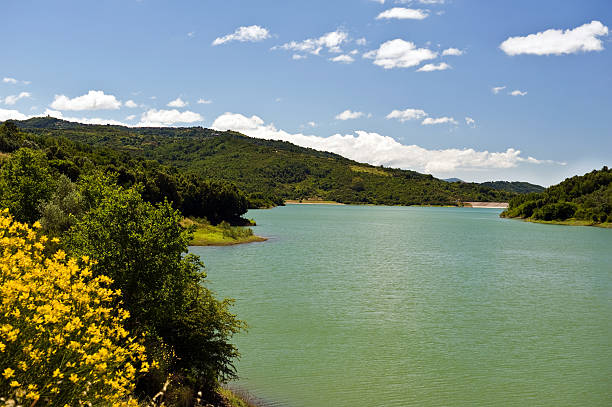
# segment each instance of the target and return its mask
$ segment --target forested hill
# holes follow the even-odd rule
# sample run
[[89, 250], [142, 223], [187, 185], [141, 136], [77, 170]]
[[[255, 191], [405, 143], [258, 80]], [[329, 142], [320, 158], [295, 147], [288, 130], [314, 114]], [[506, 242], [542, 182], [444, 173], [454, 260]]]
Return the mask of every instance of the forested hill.
[[567, 221], [576, 220], [595, 224], [608, 223], [612, 220], [612, 170], [604, 167], [600, 170], [596, 170], [581, 176], [576, 176], [569, 178], [557, 185], [551, 186], [541, 193], [534, 193], [517, 196], [510, 201], [508, 210], [502, 213], [502, 216], [542, 221]]
[[284, 199], [319, 199], [350, 203], [401, 205], [455, 205], [465, 201], [507, 201], [517, 194], [472, 183], [449, 183], [418, 172], [372, 166], [347, 159], [336, 154], [300, 147], [287, 142], [265, 140], [248, 137], [235, 132], [221, 132], [200, 127], [184, 128], [134, 128], [106, 125], [85, 125], [46, 117], [14, 122], [25, 131], [46, 136], [61, 137], [87, 144], [128, 153], [132, 156], [153, 160], [161, 164], [191, 171], [206, 179], [231, 182], [248, 194], [251, 206], [263, 206], [282, 203]]
[[533, 184], [526, 182], [520, 182], [498, 181], [493, 181], [489, 182], [485, 182], [480, 184], [481, 185], [492, 188], [497, 190], [501, 190], [520, 193], [522, 194], [529, 193], [537, 193], [542, 192], [546, 189], [539, 185]]

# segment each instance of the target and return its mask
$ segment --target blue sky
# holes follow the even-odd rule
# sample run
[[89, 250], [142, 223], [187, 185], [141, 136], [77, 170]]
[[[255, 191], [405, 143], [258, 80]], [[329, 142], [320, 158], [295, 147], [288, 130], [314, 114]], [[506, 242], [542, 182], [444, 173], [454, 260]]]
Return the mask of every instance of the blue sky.
[[612, 3], [606, 0], [580, 1], [373, 0], [295, 1], [163, 1], [159, 0], [55, 1], [3, 1], [3, 48], [0, 71], [0, 120], [50, 114], [71, 120], [148, 125], [199, 126], [237, 130], [255, 137], [282, 139], [306, 146], [333, 151], [372, 164], [412, 169], [442, 177], [458, 177], [469, 181], [524, 180], [549, 185], [570, 176], [612, 164], [612, 55], [612, 35], [607, 31], [612, 21]]

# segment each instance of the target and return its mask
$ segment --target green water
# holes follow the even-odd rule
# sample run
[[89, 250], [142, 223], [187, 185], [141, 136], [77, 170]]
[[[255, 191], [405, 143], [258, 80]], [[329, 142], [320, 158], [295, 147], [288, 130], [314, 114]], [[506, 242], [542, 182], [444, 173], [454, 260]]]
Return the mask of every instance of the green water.
[[192, 249], [206, 262], [211, 287], [222, 295], [236, 298], [235, 311], [250, 324], [250, 331], [235, 339], [243, 355], [238, 367], [241, 378], [236, 384], [273, 405], [297, 407], [313, 406], [612, 406], [612, 230], [532, 224], [499, 218], [497, 209], [290, 205], [270, 210], [250, 211], [248, 215], [257, 221], [256, 233], [270, 238], [268, 242], [230, 247]]

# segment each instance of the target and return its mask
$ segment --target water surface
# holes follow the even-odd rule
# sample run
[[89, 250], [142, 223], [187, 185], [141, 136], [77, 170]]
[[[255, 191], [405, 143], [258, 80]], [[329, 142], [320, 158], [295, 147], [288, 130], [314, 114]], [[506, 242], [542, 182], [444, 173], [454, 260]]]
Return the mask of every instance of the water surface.
[[534, 224], [499, 218], [497, 209], [292, 205], [268, 210], [253, 210], [247, 214], [258, 222], [255, 233], [271, 238], [266, 242], [239, 246], [191, 248], [205, 261], [211, 287], [221, 295], [236, 298], [235, 312], [250, 325], [249, 332], [235, 338], [243, 357], [238, 365], [241, 378], [236, 384], [272, 404], [293, 407], [360, 406], [612, 406], [612, 230]]

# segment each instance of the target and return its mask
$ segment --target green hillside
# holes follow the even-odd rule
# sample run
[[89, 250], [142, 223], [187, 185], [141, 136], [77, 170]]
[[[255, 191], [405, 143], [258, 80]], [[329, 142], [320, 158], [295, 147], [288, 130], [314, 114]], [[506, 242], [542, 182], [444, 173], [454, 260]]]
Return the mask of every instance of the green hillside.
[[534, 193], [517, 196], [510, 200], [509, 207], [501, 216], [539, 221], [597, 224], [608, 223], [612, 218], [612, 170], [604, 167], [600, 170], [595, 170], [582, 176], [576, 176], [569, 178], [557, 185], [549, 187], [543, 193]]
[[533, 184], [526, 182], [520, 182], [498, 181], [492, 181], [490, 182], [486, 182], [479, 184], [481, 185], [495, 189], [500, 190], [519, 193], [523, 194], [528, 193], [537, 193], [542, 192], [546, 189], [539, 185]]
[[26, 131], [46, 136], [61, 137], [94, 146], [104, 147], [180, 169], [188, 170], [205, 179], [231, 182], [248, 194], [251, 207], [278, 205], [284, 200], [313, 198], [349, 203], [400, 205], [456, 205], [464, 201], [507, 201], [517, 194], [472, 183], [449, 183], [418, 172], [372, 166], [347, 159], [336, 154], [301, 147], [285, 142], [251, 138], [235, 132], [220, 132], [199, 127], [185, 128], [130, 128], [119, 126], [78, 124], [47, 117], [31, 119], [15, 123]]

